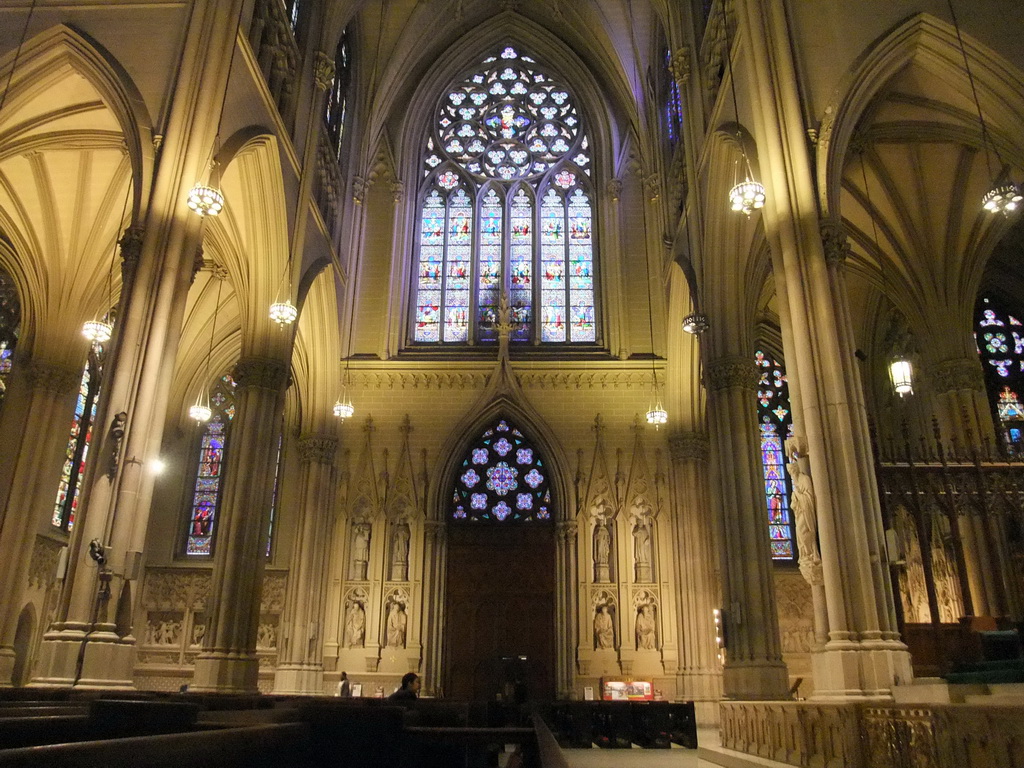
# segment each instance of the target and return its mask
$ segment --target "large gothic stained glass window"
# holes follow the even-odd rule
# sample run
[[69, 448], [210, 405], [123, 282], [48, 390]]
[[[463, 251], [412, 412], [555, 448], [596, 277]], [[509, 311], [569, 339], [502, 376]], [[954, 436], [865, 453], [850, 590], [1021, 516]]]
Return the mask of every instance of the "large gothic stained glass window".
[[790, 507], [790, 483], [786, 468], [784, 441], [792, 434], [792, 422], [787, 379], [783, 367], [762, 350], [757, 350], [755, 360], [760, 375], [757, 394], [758, 402], [757, 406], [771, 552], [773, 559], [783, 561], [794, 560], [796, 556]]
[[509, 46], [484, 59], [480, 66], [447, 89], [437, 108], [436, 120], [426, 140], [419, 212], [412, 338], [416, 344], [494, 343], [497, 339], [496, 326], [502, 294], [508, 297], [513, 342], [594, 344], [598, 337], [595, 309], [593, 201], [590, 144], [569, 88], [530, 57]]
[[1020, 319], [1001, 308], [989, 298], [983, 298], [978, 304], [975, 319], [975, 336], [997, 431], [1002, 436], [1007, 452], [1017, 455], [1024, 453], [1024, 407], [1020, 397], [1024, 390], [1024, 325]]
[[54, 508], [51, 521], [54, 526], [69, 531], [73, 528], [76, 516], [82, 479], [85, 471], [99, 396], [104, 350], [101, 345], [93, 345], [83, 371], [73, 416]]
[[189, 556], [207, 556], [212, 554], [214, 528], [220, 496], [222, 475], [230, 425], [235, 414], [234, 393], [235, 383], [230, 375], [223, 375], [211, 393], [210, 402], [214, 414], [205, 427], [200, 443], [198, 463], [189, 514], [185, 548], [185, 554]]
[[552, 500], [548, 470], [539, 454], [522, 433], [505, 419], [501, 419], [492, 427], [486, 430], [471, 448], [459, 468], [452, 499], [451, 517], [456, 520], [505, 522], [514, 521], [551, 520]]
[[2, 405], [6, 389], [6, 380], [11, 371], [13, 352], [17, 341], [20, 322], [20, 304], [17, 290], [11, 277], [4, 269], [0, 268], [0, 405]]

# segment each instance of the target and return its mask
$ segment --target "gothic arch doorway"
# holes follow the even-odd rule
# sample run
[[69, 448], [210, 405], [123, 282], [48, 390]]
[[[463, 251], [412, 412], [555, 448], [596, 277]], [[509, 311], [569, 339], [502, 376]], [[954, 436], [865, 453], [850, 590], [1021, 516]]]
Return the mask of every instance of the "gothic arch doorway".
[[551, 485], [545, 460], [510, 420], [498, 419], [474, 442], [457, 469], [446, 513], [448, 523], [444, 655], [444, 691], [452, 698], [474, 700], [550, 700], [555, 697], [556, 664], [555, 587], [556, 554]]

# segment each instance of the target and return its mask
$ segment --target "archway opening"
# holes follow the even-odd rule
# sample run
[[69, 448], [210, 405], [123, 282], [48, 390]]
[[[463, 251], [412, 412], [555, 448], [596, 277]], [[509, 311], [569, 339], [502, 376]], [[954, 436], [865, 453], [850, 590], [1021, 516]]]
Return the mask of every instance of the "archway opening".
[[445, 691], [450, 698], [522, 703], [528, 700], [552, 700], [555, 693], [556, 646], [555, 605], [555, 544], [549, 467], [527, 438], [508, 419], [499, 419], [475, 440], [457, 469], [448, 510], [448, 547], [446, 580]]

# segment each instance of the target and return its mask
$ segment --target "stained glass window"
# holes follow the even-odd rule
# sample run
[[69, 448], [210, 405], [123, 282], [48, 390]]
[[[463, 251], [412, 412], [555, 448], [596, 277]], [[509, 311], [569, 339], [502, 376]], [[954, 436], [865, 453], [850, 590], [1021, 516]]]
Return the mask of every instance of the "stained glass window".
[[210, 400], [213, 416], [204, 428], [200, 444], [196, 475], [190, 507], [185, 548], [185, 554], [189, 556], [207, 556], [212, 554], [214, 527], [222, 486], [221, 482], [227, 443], [231, 422], [235, 413], [234, 394], [235, 383], [230, 375], [223, 375], [211, 393]]
[[504, 522], [511, 521], [542, 521], [551, 519], [552, 499], [547, 467], [522, 433], [506, 420], [502, 419], [484, 432], [467, 454], [459, 469], [452, 497], [451, 517], [456, 520]]
[[325, 115], [326, 129], [336, 154], [340, 159], [346, 113], [348, 94], [351, 77], [351, 65], [348, 38], [348, 29], [343, 33], [336, 49], [334, 77], [326, 100]]
[[78, 505], [82, 479], [84, 475], [95, 417], [101, 382], [103, 349], [100, 345], [93, 345], [81, 379], [63, 464], [51, 521], [54, 526], [69, 531], [73, 529]]
[[569, 88], [530, 57], [506, 45], [448, 88], [437, 107], [436, 122], [426, 140], [418, 231], [417, 266], [412, 336], [415, 343], [496, 343], [501, 297], [507, 296], [512, 322], [511, 341], [522, 342], [594, 344], [598, 338], [595, 311], [593, 199], [589, 142]]
[[758, 350], [754, 357], [760, 374], [757, 393], [757, 409], [759, 421], [760, 441], [765, 487], [771, 553], [774, 560], [789, 561], [796, 559], [790, 501], [790, 482], [786, 468], [784, 441], [792, 434], [792, 423], [787, 379], [783, 367], [763, 351]]
[[274, 524], [277, 512], [277, 508], [279, 497], [279, 487], [283, 438], [283, 432], [279, 437], [278, 441], [275, 461], [274, 482], [269, 519], [268, 536], [266, 550], [266, 556], [271, 558], [274, 530]]
[[983, 298], [978, 305], [975, 318], [975, 338], [997, 431], [1001, 436], [1007, 451], [1014, 455], [1024, 454], [1024, 413], [1020, 396], [1024, 391], [1024, 326], [1018, 318], [997, 305], [991, 298]]
[[20, 319], [20, 304], [17, 290], [12, 279], [4, 269], [0, 268], [0, 404], [2, 404], [6, 389], [6, 381], [12, 367], [12, 358], [18, 335]]
[[663, 92], [666, 132], [671, 147], [675, 147], [681, 138], [682, 128], [682, 102], [677, 82], [672, 72], [672, 54], [667, 48], [664, 53], [665, 70], [663, 76], [665, 84]]

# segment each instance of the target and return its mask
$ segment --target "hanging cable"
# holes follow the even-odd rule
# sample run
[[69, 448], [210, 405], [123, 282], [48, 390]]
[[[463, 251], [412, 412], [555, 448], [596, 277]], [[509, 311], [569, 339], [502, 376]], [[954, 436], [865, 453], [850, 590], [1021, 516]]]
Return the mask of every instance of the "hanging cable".
[[36, 6], [36, 0], [32, 0], [26, 20], [24, 25], [22, 31], [11, 68], [2, 96], [0, 96], [0, 112], [2, 112], [20, 57], [27, 34]]

